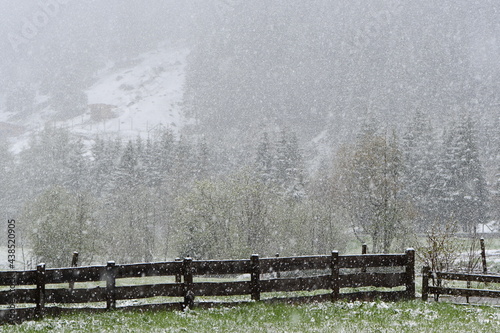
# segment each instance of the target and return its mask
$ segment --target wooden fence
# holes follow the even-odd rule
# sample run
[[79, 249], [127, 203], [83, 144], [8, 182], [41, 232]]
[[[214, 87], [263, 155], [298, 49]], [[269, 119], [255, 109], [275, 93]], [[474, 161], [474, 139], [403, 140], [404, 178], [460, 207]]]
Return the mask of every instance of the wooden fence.
[[[422, 300], [427, 301], [430, 293], [434, 295], [434, 299], [438, 301], [440, 295], [447, 295], [465, 297], [469, 302], [469, 297], [477, 297], [500, 298], [500, 290], [484, 289], [478, 289], [470, 288], [471, 282], [476, 282], [488, 284], [492, 283], [496, 284], [500, 283], [500, 276], [496, 275], [472, 274], [445, 272], [432, 272], [428, 266], [425, 266], [422, 271]], [[444, 286], [443, 280], [446, 281], [457, 281], [466, 282], [467, 286], [464, 288]], [[430, 285], [430, 281], [433, 281], [433, 286]]]
[[[175, 309], [182, 310], [188, 307], [208, 307], [220, 304], [238, 304], [230, 299], [231, 303], [200, 301], [198, 298], [245, 295], [250, 298], [239, 302], [258, 301], [273, 302], [277, 301], [298, 302], [349, 300], [369, 300], [377, 298], [389, 300], [411, 299], [415, 297], [415, 250], [409, 249], [403, 254], [370, 254], [341, 256], [335, 251], [330, 255], [295, 257], [260, 258], [257, 254], [246, 260], [216, 260], [200, 261], [189, 258], [179, 261], [119, 265], [109, 261], [106, 266], [96, 266], [47, 269], [44, 264], [38, 265], [36, 270], [0, 272], [0, 285], [9, 290], [0, 291], [0, 304], [11, 307], [0, 311], [0, 321], [18, 322], [23, 320], [41, 318], [47, 314], [54, 315], [70, 311], [106, 311], [118, 308], [137, 309]], [[177, 300], [159, 304], [117, 305], [117, 301], [145, 299], [155, 297], [177, 297]], [[116, 285], [121, 279], [156, 277], [155, 283], [136, 285]], [[307, 296], [293, 297], [286, 293], [300, 291], [315, 292]], [[98, 282], [102, 285], [76, 288], [74, 283]], [[360, 292], [351, 288], [374, 287]], [[283, 292], [285, 296], [281, 298], [275, 297], [277, 292]], [[376, 288], [397, 288], [397, 290], [380, 290]], [[94, 303], [90, 308], [88, 303]], [[80, 307], [73, 307], [79, 303]]]

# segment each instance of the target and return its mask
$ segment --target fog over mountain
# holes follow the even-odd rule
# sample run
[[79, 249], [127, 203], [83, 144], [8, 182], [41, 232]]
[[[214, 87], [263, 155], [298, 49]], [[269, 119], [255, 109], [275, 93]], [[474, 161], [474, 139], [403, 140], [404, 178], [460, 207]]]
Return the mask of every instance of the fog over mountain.
[[[408, 183], [442, 171], [441, 180], [430, 180], [433, 189], [469, 199], [475, 197], [455, 189], [442, 189], [453, 183], [476, 189], [488, 209], [487, 217], [472, 216], [476, 219], [498, 220], [500, 180], [500, 0], [444, 0], [440, 1], [376, 0], [247, 0], [81, 0], [0, 0], [0, 139], [20, 161], [23, 151], [35, 148], [33, 135], [48, 127], [65, 128], [83, 142], [81, 154], [91, 156], [102, 138], [132, 140], [142, 147], [142, 140], [175, 144], [180, 155], [187, 156], [189, 151], [207, 163], [189, 179], [209, 178], [232, 173], [243, 166], [267, 165], [266, 177], [278, 171], [284, 149], [296, 149], [302, 155], [300, 164], [307, 180], [290, 171], [287, 176], [305, 183], [282, 185], [295, 196], [302, 196], [304, 184], [330, 177], [336, 164], [349, 159], [345, 151], [367, 152], [369, 147], [381, 149], [376, 135], [386, 138], [387, 149], [396, 141], [406, 164], [404, 170], [422, 168], [404, 181]], [[470, 179], [452, 182], [443, 170], [458, 168], [459, 151], [468, 152]], [[44, 185], [17, 200], [11, 211], [19, 211], [26, 200], [41, 193]], [[121, 164], [119, 156], [126, 151], [125, 144], [115, 151], [115, 165]], [[175, 139], [162, 141], [163, 129], [171, 130]], [[407, 189], [406, 196], [418, 196]], [[425, 162], [432, 166], [423, 171]], [[276, 162], [262, 162], [268, 157]], [[326, 168], [329, 176], [320, 175]]]
[[[78, 101], [78, 91], [84, 90], [99, 77], [99, 71], [111, 63], [118, 67], [139, 54], [155, 49], [161, 42], [182, 43], [191, 51], [187, 73], [183, 112], [198, 120], [199, 127], [192, 132], [202, 132], [217, 140], [244, 141], [265, 128], [293, 128], [306, 142], [325, 133], [330, 143], [352, 137], [363, 120], [372, 117], [383, 123], [403, 124], [413, 110], [422, 109], [440, 122], [447, 121], [459, 110], [468, 109], [484, 124], [498, 119], [498, 92], [500, 70], [498, 37], [499, 27], [498, 1], [486, 1], [476, 4], [469, 1], [421, 1], [417, 3], [405, 1], [308, 1], [175, 1], [105, 1], [25, 1], [1, 3], [2, 21], [0, 25], [1, 77], [4, 111], [18, 113], [30, 111], [36, 95], [46, 95], [56, 99], [67, 91]], [[9, 98], [17, 100], [20, 105], [8, 107]], [[54, 99], [53, 104], [66, 103]], [[13, 96], [23, 91], [23, 97]]]
[[187, 110], [196, 114], [215, 137], [219, 132], [226, 136], [228, 122], [235, 131], [235, 137], [239, 137], [251, 127], [250, 136], [261, 126], [291, 126], [309, 140], [326, 129], [334, 142], [348, 138], [365, 119], [372, 117], [382, 123], [401, 126], [415, 109], [423, 110], [440, 122], [448, 120], [460, 110], [469, 109], [477, 118], [492, 121], [498, 117], [498, 89], [500, 69], [498, 59], [498, 2], [492, 2], [478, 6], [466, 1], [419, 2], [391, 1], [315, 1], [309, 2], [291, 1], [283, 2], [253, 1], [237, 4], [229, 19], [221, 23], [193, 52], [187, 87], [186, 94]]

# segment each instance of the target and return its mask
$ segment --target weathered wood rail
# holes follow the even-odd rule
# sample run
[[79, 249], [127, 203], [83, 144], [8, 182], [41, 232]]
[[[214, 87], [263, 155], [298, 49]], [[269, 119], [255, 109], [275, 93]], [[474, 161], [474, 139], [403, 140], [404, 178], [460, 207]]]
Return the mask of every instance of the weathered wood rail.
[[[500, 290], [484, 289], [465, 288], [449, 287], [443, 286], [442, 280], [455, 281], [460, 281], [469, 283], [474, 282], [500, 284], [500, 275], [471, 274], [446, 272], [432, 272], [428, 266], [425, 266], [422, 271], [422, 300], [427, 301], [430, 294], [434, 295], [434, 299], [438, 301], [440, 295], [446, 295], [466, 297], [477, 297], [500, 298]], [[435, 286], [430, 285], [430, 281], [434, 281]]]
[[[245, 295], [251, 298], [244, 301], [287, 302], [333, 301], [341, 299], [353, 300], [357, 299], [368, 300], [379, 298], [387, 300], [411, 299], [415, 297], [415, 250], [409, 249], [403, 254], [370, 254], [341, 256], [335, 251], [330, 255], [294, 257], [259, 258], [257, 254], [246, 260], [193, 260], [189, 258], [179, 261], [118, 265], [109, 261], [106, 266], [96, 266], [47, 269], [44, 264], [38, 265], [36, 270], [0, 272], [0, 285], [9, 290], [0, 291], [0, 304], [11, 308], [0, 310], [0, 322], [17, 322], [29, 319], [43, 318], [45, 314], [57, 314], [70, 311], [106, 311], [118, 308], [137, 309], [175, 309], [182, 310], [188, 307], [207, 307], [223, 304], [235, 304], [239, 302], [221, 302], [195, 301], [200, 297], [212, 297]], [[179, 298], [166, 303], [117, 306], [117, 301], [145, 299], [155, 297]], [[117, 286], [122, 278], [161, 277], [161, 283]], [[273, 292], [317, 291], [318, 295], [276, 298]], [[399, 290], [342, 291], [341, 289], [362, 287], [387, 288], [398, 288]], [[99, 286], [78, 288], [74, 283], [96, 282]], [[223, 276], [222, 282], [210, 282], [214, 276]], [[67, 305], [78, 303], [88, 306], [75, 308]], [[241, 280], [241, 275], [250, 277], [245, 280]], [[87, 303], [95, 303], [90, 308]]]

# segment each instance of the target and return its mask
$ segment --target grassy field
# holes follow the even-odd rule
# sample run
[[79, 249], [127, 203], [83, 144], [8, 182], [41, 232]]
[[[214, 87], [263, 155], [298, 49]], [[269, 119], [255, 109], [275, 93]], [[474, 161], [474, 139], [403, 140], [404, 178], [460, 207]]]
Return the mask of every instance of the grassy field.
[[6, 326], [0, 327], [1, 332], [497, 332], [500, 325], [500, 309], [491, 307], [478, 307], [455, 305], [444, 303], [424, 303], [420, 301], [389, 303], [379, 302], [325, 303], [294, 306], [281, 304], [277, 305], [253, 304], [237, 307], [202, 310], [193, 310], [185, 312], [126, 312], [118, 311], [102, 314], [83, 314], [69, 315], [58, 318], [48, 318], [38, 322], [26, 322], [17, 326]]

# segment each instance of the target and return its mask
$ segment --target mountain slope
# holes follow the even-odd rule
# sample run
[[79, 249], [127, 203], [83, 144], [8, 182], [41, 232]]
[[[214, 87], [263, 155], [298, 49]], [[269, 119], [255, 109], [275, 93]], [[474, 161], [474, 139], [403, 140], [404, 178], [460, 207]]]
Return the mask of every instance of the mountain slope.
[[181, 110], [185, 77], [186, 56], [190, 53], [186, 48], [178, 46], [163, 46], [143, 54], [119, 66], [111, 63], [104, 69], [98, 72], [93, 84], [83, 91], [87, 95], [88, 104], [86, 110], [83, 114], [62, 121], [56, 120], [55, 113], [50, 104], [51, 96], [37, 96], [35, 108], [36, 112], [24, 117], [18, 117], [16, 113], [5, 110], [0, 110], [0, 133], [3, 137], [7, 137], [12, 145], [12, 150], [18, 152], [26, 145], [30, 136], [48, 124], [54, 126], [67, 128], [87, 141], [98, 135], [104, 136], [119, 135], [123, 138], [142, 136], [146, 137], [159, 126], [171, 129], [176, 134], [188, 122], [183, 116]]

